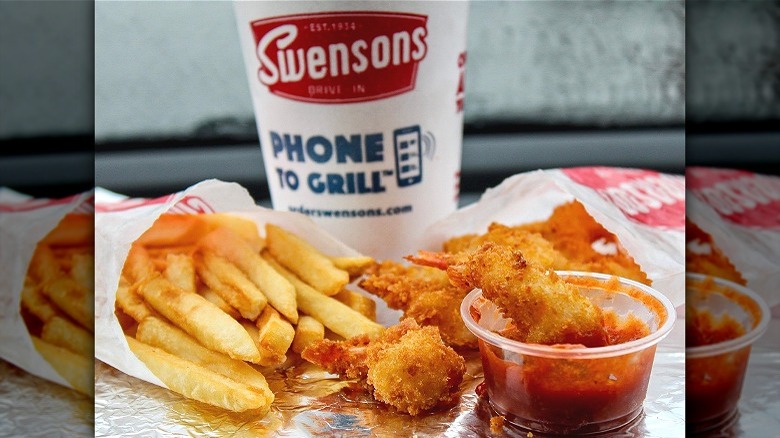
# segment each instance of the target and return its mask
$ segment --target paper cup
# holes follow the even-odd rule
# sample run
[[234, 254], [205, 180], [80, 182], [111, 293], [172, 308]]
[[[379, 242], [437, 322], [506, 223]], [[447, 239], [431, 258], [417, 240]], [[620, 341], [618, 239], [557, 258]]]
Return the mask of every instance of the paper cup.
[[412, 250], [427, 226], [456, 210], [460, 174], [468, 2], [238, 2], [233, 3], [263, 154], [264, 163], [274, 209], [298, 212], [312, 217], [320, 226], [359, 251], [378, 258], [398, 258]]
[[[687, 432], [697, 433], [717, 428], [729, 422], [736, 414], [752, 344], [766, 331], [771, 315], [768, 307], [761, 297], [751, 290], [733, 282], [690, 272], [687, 276], [686, 304], [690, 309], [686, 318], [686, 341], [690, 347], [686, 347], [686, 416]], [[725, 316], [728, 320], [717, 333], [703, 333], [718, 342], [706, 343], [696, 342], [692, 324], [694, 314], [705, 312], [717, 321]]]
[[616, 288], [609, 275], [591, 273], [559, 271], [561, 277], [575, 283], [582, 293], [596, 305], [605, 310], [615, 312], [619, 319], [633, 313], [650, 328], [650, 333], [642, 338], [619, 344], [593, 348], [581, 346], [551, 346], [518, 342], [499, 335], [479, 316], [494, 312], [497, 306], [482, 299], [482, 290], [476, 289], [468, 294], [461, 305], [461, 314], [467, 327], [477, 336], [485, 375], [485, 388], [490, 405], [509, 422], [522, 429], [547, 434], [583, 434], [600, 433], [623, 427], [640, 416], [646, 394], [657, 344], [670, 332], [675, 320], [674, 307], [664, 295], [650, 287], [621, 277]]

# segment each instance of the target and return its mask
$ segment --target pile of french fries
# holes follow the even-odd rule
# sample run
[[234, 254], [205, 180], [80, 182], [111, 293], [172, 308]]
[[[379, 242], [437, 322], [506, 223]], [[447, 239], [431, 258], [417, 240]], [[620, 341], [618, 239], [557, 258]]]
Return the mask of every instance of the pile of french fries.
[[36, 350], [67, 381], [78, 391], [90, 396], [94, 394], [94, 216], [85, 214], [69, 214], [43, 239], [38, 243], [30, 263], [21, 295], [21, 312]]
[[116, 312], [131, 350], [169, 389], [186, 397], [236, 412], [252, 411], [262, 415], [269, 410], [274, 398], [262, 373], [285, 364], [289, 352], [299, 353], [309, 344], [325, 337], [346, 338], [364, 334], [374, 336], [385, 329], [375, 321], [375, 301], [345, 287], [375, 262], [371, 257], [331, 257], [320, 252], [301, 237], [273, 224], [265, 224], [263, 237], [254, 221], [235, 215], [216, 213], [197, 215], [164, 214], [133, 244], [124, 265], [116, 296]]

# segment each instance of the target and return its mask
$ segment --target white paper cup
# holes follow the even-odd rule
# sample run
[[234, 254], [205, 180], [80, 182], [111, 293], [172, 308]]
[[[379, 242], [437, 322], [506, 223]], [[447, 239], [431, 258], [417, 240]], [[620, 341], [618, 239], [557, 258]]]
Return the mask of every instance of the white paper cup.
[[463, 106], [466, 54], [467, 2], [237, 2], [234, 8], [263, 154], [264, 163], [274, 209], [300, 212], [313, 218], [317, 223], [349, 245], [366, 254], [381, 258], [396, 258], [411, 252], [427, 226], [457, 209], [462, 140]]

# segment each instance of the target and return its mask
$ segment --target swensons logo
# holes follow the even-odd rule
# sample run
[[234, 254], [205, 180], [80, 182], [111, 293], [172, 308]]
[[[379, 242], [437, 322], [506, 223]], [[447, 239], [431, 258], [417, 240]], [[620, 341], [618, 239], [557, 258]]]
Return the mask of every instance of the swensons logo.
[[[426, 30], [423, 26], [415, 28], [411, 33], [404, 31], [394, 33], [390, 35], [379, 35], [370, 40], [359, 39], [348, 45], [344, 43], [332, 43], [326, 47], [318, 46], [294, 49], [290, 47], [299, 35], [298, 26], [291, 24], [277, 27], [263, 36], [257, 46], [257, 55], [260, 62], [258, 78], [265, 85], [273, 85], [280, 81], [284, 83], [301, 81], [306, 74], [312, 80], [322, 79], [327, 76], [334, 77], [364, 72], [370, 67], [377, 70], [418, 61], [424, 58], [427, 48], [425, 42]], [[268, 56], [269, 48], [275, 43], [275, 59]]]
[[315, 103], [340, 104], [377, 100], [405, 93], [414, 89], [419, 64], [427, 55], [427, 16], [405, 13], [377, 12], [330, 12], [274, 17], [251, 22], [255, 45], [255, 54], [258, 62], [257, 81], [274, 95], [289, 99]]

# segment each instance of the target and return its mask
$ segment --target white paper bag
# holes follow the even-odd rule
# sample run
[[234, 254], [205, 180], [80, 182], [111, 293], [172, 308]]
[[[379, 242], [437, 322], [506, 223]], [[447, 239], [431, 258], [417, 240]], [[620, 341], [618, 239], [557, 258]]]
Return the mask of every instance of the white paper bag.
[[684, 303], [685, 291], [685, 262], [684, 258], [685, 238], [685, 187], [683, 177], [646, 170], [602, 167], [582, 167], [563, 169], [542, 170], [514, 175], [485, 193], [479, 201], [454, 213], [430, 227], [420, 245], [422, 249], [440, 250], [442, 242], [452, 237], [469, 233], [484, 233], [491, 222], [513, 225], [546, 220], [557, 206], [575, 200], [580, 201], [597, 222], [616, 235], [621, 243], [652, 281], [652, 286], [667, 296], [676, 307]]
[[219, 212], [227, 212], [255, 221], [262, 236], [265, 223], [273, 223], [301, 236], [314, 247], [326, 254], [334, 256], [355, 256], [359, 254], [319, 228], [312, 220], [300, 214], [274, 211], [256, 205], [249, 193], [241, 185], [214, 180], [206, 180], [175, 194], [155, 199], [126, 199], [116, 202], [100, 202], [107, 199], [116, 200], [118, 196], [100, 190], [96, 210], [96, 262], [95, 345], [96, 358], [127, 374], [162, 387], [166, 387], [131, 351], [127, 345], [122, 329], [115, 315], [116, 292], [122, 268], [132, 243], [139, 237], [164, 213], [187, 214], [203, 214]]
[[746, 286], [760, 295], [770, 307], [780, 305], [780, 292], [778, 288], [780, 281], [780, 177], [768, 176], [739, 170], [690, 167], [686, 174], [691, 194], [688, 200], [688, 218], [712, 237], [714, 243], [729, 259], [747, 282]]
[[12, 363], [25, 371], [61, 385], [72, 388], [35, 349], [20, 311], [21, 294], [30, 261], [37, 245], [69, 213], [92, 214], [94, 194], [90, 191], [60, 199], [36, 199], [8, 190], [2, 190], [3, 200], [0, 204], [0, 357]]

